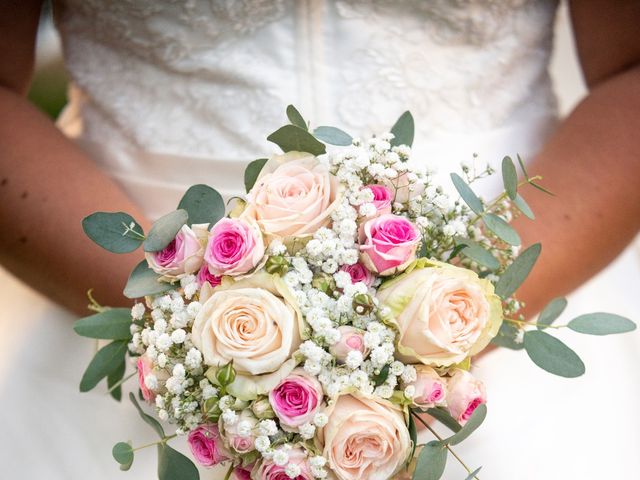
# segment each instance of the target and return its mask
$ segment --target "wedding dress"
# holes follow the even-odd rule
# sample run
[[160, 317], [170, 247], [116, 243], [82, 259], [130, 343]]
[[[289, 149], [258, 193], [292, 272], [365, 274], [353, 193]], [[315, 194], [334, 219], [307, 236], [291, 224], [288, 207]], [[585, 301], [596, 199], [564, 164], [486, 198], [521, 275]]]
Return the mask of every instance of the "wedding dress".
[[[556, 103], [547, 69], [551, 50], [556, 0], [429, 0], [425, 1], [235, 0], [65, 0], [56, 4], [57, 23], [63, 39], [66, 65], [73, 80], [69, 104], [58, 125], [73, 139], [153, 218], [172, 210], [188, 185], [207, 182], [228, 197], [241, 193], [245, 163], [275, 150], [264, 138], [283, 123], [286, 104], [293, 103], [313, 125], [335, 125], [353, 134], [383, 132], [407, 108], [417, 120], [414, 156], [439, 168], [442, 183], [449, 188], [448, 173], [477, 152], [479, 161], [497, 166], [506, 153], [531, 159], [557, 124]], [[640, 471], [637, 399], [640, 395], [636, 369], [640, 359], [638, 335], [594, 339], [575, 335], [562, 336], [583, 356], [589, 368], [584, 378], [569, 380], [554, 377], [534, 367], [523, 352], [497, 351], [479, 362], [476, 372], [488, 385], [490, 414], [484, 426], [458, 450], [472, 467], [483, 465], [485, 479], [628, 478], [628, 473]], [[93, 479], [125, 478], [109, 455], [112, 444], [127, 439], [140, 446], [154, 438], [126, 401], [119, 405], [102, 392], [79, 395], [76, 387], [95, 346], [72, 333], [71, 316], [2, 272], [0, 298], [3, 306], [2, 331], [21, 330], [4, 347], [12, 352], [3, 368], [0, 389], [0, 461], [4, 478]], [[607, 310], [639, 319], [628, 288], [640, 285], [639, 255], [630, 248], [611, 266], [570, 297], [570, 314]], [[154, 478], [154, 451], [139, 451], [128, 478]], [[464, 479], [465, 473], [451, 459], [444, 479]], [[221, 471], [203, 471], [202, 479], [221, 478]], [[481, 187], [489, 193], [497, 189], [495, 182]]]

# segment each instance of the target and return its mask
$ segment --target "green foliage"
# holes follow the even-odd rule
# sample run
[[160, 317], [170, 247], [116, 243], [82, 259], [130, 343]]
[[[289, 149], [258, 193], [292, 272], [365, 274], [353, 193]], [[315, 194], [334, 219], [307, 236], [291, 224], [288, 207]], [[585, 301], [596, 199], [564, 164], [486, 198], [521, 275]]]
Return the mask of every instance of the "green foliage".
[[600, 312], [585, 314], [575, 318], [569, 322], [567, 326], [572, 330], [579, 333], [595, 335], [604, 335], [625, 333], [630, 332], [636, 329], [636, 324], [632, 321], [624, 317], [610, 313]]
[[121, 401], [122, 397], [122, 389], [120, 385], [115, 388], [113, 388], [116, 384], [122, 380], [124, 376], [126, 368], [126, 361], [124, 356], [120, 364], [112, 373], [107, 376], [107, 385], [110, 391], [110, 395], [117, 401]]
[[462, 427], [448, 412], [448, 411], [442, 408], [430, 408], [425, 412], [435, 419], [454, 432], [460, 431]]
[[417, 428], [413, 416], [409, 410], [408, 421], [408, 429], [411, 441], [412, 441], [412, 447], [411, 452], [409, 456], [409, 462], [413, 458], [417, 445], [418, 441], [417, 436]]
[[458, 246], [465, 246], [460, 252], [461, 254], [474, 261], [492, 270], [498, 269], [500, 265], [498, 261], [491, 253], [478, 243], [472, 240], [465, 238], [456, 237], [455, 241]]
[[[92, 241], [107, 250], [113, 253], [128, 253], [137, 249], [144, 240], [144, 235], [142, 227], [129, 215], [123, 212], [96, 212], [82, 219], [82, 226], [85, 233]], [[137, 234], [130, 231], [134, 230]]]
[[292, 105], [288, 105], [286, 109], [286, 114], [291, 124], [308, 131], [308, 127], [307, 123], [297, 109]]
[[533, 212], [527, 203], [521, 195], [517, 194], [515, 199], [513, 203], [514, 203], [519, 210], [528, 218], [534, 221], [535, 217]]
[[480, 471], [482, 468], [483, 467], [478, 467], [478, 468], [468, 475], [465, 480], [473, 480]]
[[170, 244], [180, 230], [187, 222], [188, 218], [187, 210], [179, 209], [163, 216], [154, 222], [143, 244], [144, 252], [154, 252], [161, 251]]
[[502, 162], [502, 172], [503, 182], [506, 192], [508, 196], [511, 200], [515, 200], [517, 195], [517, 188], [518, 182], [516, 169], [511, 157], [505, 156]]
[[414, 480], [439, 480], [442, 476], [444, 472], [446, 464], [448, 452], [444, 444], [438, 441], [432, 441], [423, 446], [418, 458], [416, 468], [412, 478]]
[[377, 387], [381, 386], [385, 382], [388, 377], [390, 368], [390, 364], [385, 364], [377, 375], [374, 376], [374, 383], [375, 387]]
[[129, 299], [140, 298], [149, 295], [154, 295], [162, 293], [172, 289], [172, 285], [168, 283], [157, 281], [161, 277], [150, 269], [146, 260], [143, 260], [135, 267], [128, 280], [124, 290], [124, 295]]
[[536, 322], [538, 329], [542, 330], [553, 323], [562, 313], [565, 309], [567, 305], [567, 300], [563, 297], [558, 297], [550, 301], [544, 308], [540, 314]]
[[185, 210], [188, 215], [188, 225], [199, 224], [207, 224], [213, 225], [225, 215], [225, 207], [223, 198], [218, 191], [204, 184], [198, 184], [190, 187], [179, 202], [178, 210]]
[[267, 163], [268, 159], [262, 158], [253, 161], [249, 163], [245, 170], [244, 175], [244, 183], [247, 194], [252, 189], [256, 182], [263, 167]]
[[86, 392], [92, 390], [100, 381], [118, 369], [122, 362], [127, 351], [127, 341], [122, 341], [118, 340], [110, 343], [100, 349], [92, 359], [84, 373], [80, 383], [80, 392]]
[[538, 243], [531, 246], [521, 253], [505, 271], [500, 278], [496, 285], [496, 294], [505, 299], [512, 295], [528, 276], [536, 261], [541, 251], [541, 244]]
[[478, 215], [482, 215], [484, 208], [481, 201], [469, 186], [459, 175], [455, 173], [451, 173], [450, 176], [453, 183], [456, 189], [462, 198], [464, 202], [468, 205], [471, 210]]
[[524, 333], [524, 346], [527, 353], [533, 362], [541, 368], [553, 374], [568, 378], [575, 378], [585, 373], [585, 367], [582, 361], [577, 354], [558, 339], [542, 331], [536, 330], [531, 330]]
[[409, 111], [405, 111], [398, 119], [391, 129], [390, 132], [395, 136], [390, 142], [391, 146], [407, 145], [407, 146], [411, 147], [413, 143], [415, 129], [414, 120], [411, 113]]
[[470, 436], [484, 421], [487, 413], [487, 408], [485, 404], [481, 404], [475, 410], [470, 418], [460, 430], [450, 437], [444, 440], [444, 442], [450, 445], [455, 445], [460, 443]]
[[199, 473], [197, 468], [189, 458], [164, 443], [158, 444], [158, 480], [199, 480]]
[[350, 135], [343, 131], [335, 127], [325, 126], [319, 126], [314, 130], [313, 135], [319, 140], [325, 143], [333, 145], [342, 146], [348, 146], [352, 144], [353, 139]]
[[77, 320], [74, 324], [73, 328], [77, 334], [85, 337], [101, 339], [126, 340], [131, 339], [130, 326], [132, 321], [131, 314], [131, 310], [127, 308], [114, 308]]
[[521, 239], [515, 230], [502, 218], [492, 213], [488, 213], [483, 216], [483, 220], [485, 224], [494, 234], [507, 243], [514, 246], [519, 246], [521, 243]]
[[294, 125], [285, 125], [268, 136], [267, 140], [279, 146], [285, 153], [292, 151], [306, 152], [316, 156], [326, 153], [326, 148], [324, 144], [319, 141], [310, 133], [304, 129]]
[[130, 443], [120, 442], [115, 444], [112, 450], [112, 454], [114, 459], [120, 464], [120, 469], [124, 471], [129, 470], [134, 460], [134, 452], [132, 447]]
[[510, 322], [504, 321], [501, 326], [496, 336], [492, 339], [491, 343], [495, 345], [513, 350], [520, 350], [524, 348], [523, 343], [516, 342], [516, 338], [520, 330], [517, 326]]
[[156, 419], [149, 415], [144, 412], [140, 406], [133, 393], [129, 393], [129, 397], [131, 401], [137, 409], [139, 414], [143, 421], [153, 428], [158, 435], [163, 439], [165, 438], [165, 433], [160, 423]]

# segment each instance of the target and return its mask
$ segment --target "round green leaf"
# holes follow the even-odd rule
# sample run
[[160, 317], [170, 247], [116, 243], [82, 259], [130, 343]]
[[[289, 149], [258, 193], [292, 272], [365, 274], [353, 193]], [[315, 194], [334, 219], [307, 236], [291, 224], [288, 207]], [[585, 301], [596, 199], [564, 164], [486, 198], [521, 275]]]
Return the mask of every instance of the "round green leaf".
[[130, 327], [132, 321], [130, 308], [113, 308], [78, 320], [74, 324], [74, 331], [79, 335], [89, 338], [123, 340], [131, 338]]
[[444, 444], [438, 441], [432, 441], [424, 445], [418, 457], [415, 471], [413, 475], [413, 480], [438, 480], [442, 477], [446, 465], [447, 455], [447, 450]]
[[536, 322], [539, 329], [543, 329], [547, 326], [552, 324], [562, 313], [565, 309], [567, 305], [567, 300], [563, 297], [558, 297], [549, 302], [544, 308], [540, 314]]
[[244, 174], [244, 181], [245, 187], [247, 194], [252, 189], [256, 182], [263, 167], [267, 163], [268, 159], [262, 158], [263, 159], [258, 159], [251, 162], [249, 164], [246, 168]]
[[198, 470], [191, 460], [184, 455], [164, 443], [158, 444], [158, 480], [199, 480], [199, 474]]
[[473, 191], [467, 184], [459, 175], [455, 173], [451, 173], [450, 177], [456, 189], [464, 201], [475, 214], [480, 215], [484, 212], [484, 208], [481, 201]]
[[84, 373], [80, 383], [80, 392], [86, 392], [91, 390], [103, 379], [119, 368], [127, 351], [127, 341], [115, 341], [108, 344], [99, 350], [93, 358]]
[[405, 111], [398, 119], [390, 131], [395, 136], [390, 142], [391, 146], [407, 145], [407, 146], [411, 147], [413, 143], [415, 127], [412, 115], [409, 111]]
[[492, 213], [489, 213], [483, 216], [483, 220], [485, 224], [494, 234], [507, 243], [514, 246], [519, 246], [521, 243], [521, 239], [515, 230], [502, 218]]
[[461, 254], [474, 261], [492, 270], [498, 269], [500, 265], [498, 261], [491, 253], [478, 243], [472, 240], [465, 238], [456, 238], [455, 241], [457, 245], [464, 245], [464, 248], [460, 252]]
[[632, 321], [624, 317], [610, 313], [600, 312], [585, 314], [575, 318], [568, 323], [568, 328], [579, 333], [595, 335], [604, 335], [625, 333], [630, 332], [636, 329], [636, 324]]
[[544, 370], [556, 375], [568, 378], [573, 378], [584, 374], [585, 370], [584, 364], [578, 355], [561, 341], [545, 332], [537, 330], [531, 330], [524, 333], [524, 343], [525, 349], [528, 355], [535, 364]]
[[286, 109], [286, 114], [290, 122], [294, 125], [305, 130], [308, 130], [308, 126], [306, 122], [302, 116], [296, 108], [292, 105], [288, 105]]
[[112, 450], [113, 457], [120, 465], [121, 470], [129, 470], [133, 462], [134, 458], [134, 452], [132, 446], [128, 443], [120, 442], [115, 444]]
[[154, 223], [143, 244], [144, 252], [155, 252], [160, 251], [169, 245], [179, 231], [187, 222], [188, 218], [188, 214], [186, 210], [178, 209], [160, 218]]
[[528, 276], [541, 252], [541, 244], [538, 243], [531, 246], [521, 253], [505, 271], [497, 282], [495, 291], [501, 298], [505, 299], [512, 295]]
[[514, 203], [519, 210], [527, 217], [532, 220], [534, 220], [535, 216], [533, 212], [527, 203], [524, 199], [520, 194], [517, 194], [515, 200], [514, 198]]
[[482, 424], [486, 417], [487, 413], [487, 408], [485, 404], [481, 404], [475, 410], [470, 418], [460, 430], [450, 437], [443, 441], [451, 445], [455, 445], [460, 443], [467, 438]]
[[285, 152], [293, 151], [306, 152], [316, 156], [326, 153], [326, 148], [324, 144], [319, 141], [310, 133], [304, 129], [294, 125], [285, 125], [268, 136], [267, 140], [277, 145]]
[[159, 281], [160, 276], [150, 269], [146, 260], [144, 260], [135, 267], [128, 280], [124, 290], [124, 295], [129, 299], [140, 298], [149, 295], [156, 295], [170, 290], [175, 288], [169, 283]]
[[515, 200], [517, 195], [517, 184], [518, 184], [516, 168], [511, 158], [507, 156], [503, 158], [502, 165], [502, 169], [503, 183], [508, 196], [511, 200]]
[[214, 224], [225, 215], [225, 207], [223, 198], [218, 191], [206, 185], [200, 184], [189, 188], [179, 203], [178, 208], [186, 211], [188, 215], [188, 225], [199, 224]]
[[[84, 218], [82, 222], [82, 226], [85, 233], [91, 240], [103, 248], [113, 253], [128, 253], [133, 251], [138, 248], [144, 239], [144, 233], [142, 227], [129, 215], [123, 212], [96, 212]], [[134, 234], [130, 230], [136, 231], [139, 235]]]
[[351, 136], [345, 132], [337, 128], [328, 126], [319, 126], [314, 130], [313, 134], [316, 138], [325, 143], [333, 145], [342, 146], [347, 146], [351, 145], [353, 140]]

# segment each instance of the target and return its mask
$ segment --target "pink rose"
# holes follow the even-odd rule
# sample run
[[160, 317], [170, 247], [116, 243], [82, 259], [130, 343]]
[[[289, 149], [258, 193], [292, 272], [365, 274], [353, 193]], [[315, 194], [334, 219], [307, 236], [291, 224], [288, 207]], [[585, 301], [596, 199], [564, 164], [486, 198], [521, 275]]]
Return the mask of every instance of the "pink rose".
[[461, 369], [457, 369], [448, 381], [447, 403], [450, 414], [462, 425], [467, 422], [477, 407], [486, 402], [486, 391], [483, 383], [475, 378], [468, 372]]
[[375, 279], [375, 278], [367, 268], [363, 264], [358, 262], [352, 265], [343, 265], [339, 270], [349, 273], [352, 283], [356, 283], [360, 282], [364, 283], [367, 287], [371, 287]]
[[217, 424], [203, 424], [190, 432], [188, 436], [188, 442], [192, 453], [197, 462], [203, 466], [210, 467], [217, 465], [219, 463], [229, 459], [229, 454], [224, 448]]
[[157, 369], [154, 368], [153, 362], [147, 355], [143, 355], [138, 358], [137, 363], [138, 381], [141, 392], [145, 401], [150, 403], [154, 401], [157, 393], [160, 391], [164, 383], [168, 377], [168, 373], [163, 370]]
[[206, 283], [210, 283], [208, 284], [212, 287], [220, 286], [222, 278], [223, 277], [215, 275], [211, 273], [207, 264], [205, 262], [202, 266], [198, 272], [196, 279], [199, 286], [202, 287]]
[[[244, 454], [254, 450], [255, 448], [255, 436], [253, 431], [258, 421], [251, 411], [251, 410], [246, 409], [241, 411], [237, 422], [232, 425], [225, 425], [224, 430], [224, 434], [229, 446], [239, 454]], [[240, 428], [250, 427], [250, 431], [248, 435], [240, 435]]]
[[256, 478], [259, 480], [315, 480], [311, 472], [307, 459], [307, 454], [302, 448], [292, 448], [288, 453], [288, 464], [297, 464], [300, 468], [300, 473], [296, 478], [292, 479], [286, 474], [285, 469], [286, 466], [278, 466], [271, 460], [263, 460], [263, 461], [258, 469]]
[[184, 225], [183, 226], [172, 241], [162, 250], [157, 252], [145, 252], [145, 257], [151, 269], [157, 273], [172, 280], [197, 271], [203, 263], [204, 248], [207, 232], [206, 225], [194, 225], [191, 227]]
[[338, 180], [325, 166], [320, 164], [314, 156], [299, 152], [291, 152], [272, 158], [263, 168], [261, 175], [253, 188], [248, 194], [247, 207], [241, 218], [249, 217], [255, 219], [262, 230], [268, 235], [284, 237], [311, 235], [321, 227], [328, 226], [331, 220], [331, 214], [339, 202], [339, 192], [340, 186]]
[[413, 402], [415, 406], [423, 408], [431, 408], [438, 404], [443, 403], [446, 397], [446, 383], [444, 379], [440, 377], [434, 369], [430, 367], [422, 365], [416, 365], [417, 377], [415, 381], [409, 384], [415, 388], [415, 392], [413, 396]]
[[348, 326], [340, 326], [338, 329], [341, 335], [340, 340], [335, 344], [330, 347], [330, 353], [336, 357], [338, 361], [343, 362], [345, 361], [350, 351], [360, 351], [365, 358], [368, 353], [364, 343], [364, 332], [354, 327]]
[[386, 214], [390, 214], [392, 210], [392, 203], [394, 198], [394, 194], [392, 190], [388, 187], [383, 185], [373, 184], [362, 188], [367, 188], [371, 190], [373, 194], [374, 198], [372, 202], [376, 208], [377, 212], [377, 216]]
[[245, 467], [239, 466], [234, 467], [231, 478], [234, 480], [251, 480], [251, 474], [254, 464], [252, 464]]
[[373, 272], [383, 276], [391, 275], [405, 269], [415, 258], [415, 254], [420, 238], [419, 232], [416, 226], [404, 217], [391, 214], [386, 214], [370, 220], [364, 224], [364, 243], [360, 246], [362, 263]]
[[260, 229], [255, 222], [236, 219], [223, 218], [215, 224], [209, 235], [209, 240], [205, 251], [204, 258], [208, 265], [210, 272], [215, 275], [226, 275], [233, 276], [247, 273], [258, 265], [265, 253], [265, 247]]
[[323, 396], [323, 391], [321, 385], [315, 378], [308, 375], [301, 369], [295, 369], [269, 393], [269, 400], [274, 412], [280, 421], [281, 427], [286, 431], [295, 431], [295, 429], [305, 423], [311, 422], [313, 418], [320, 408]]

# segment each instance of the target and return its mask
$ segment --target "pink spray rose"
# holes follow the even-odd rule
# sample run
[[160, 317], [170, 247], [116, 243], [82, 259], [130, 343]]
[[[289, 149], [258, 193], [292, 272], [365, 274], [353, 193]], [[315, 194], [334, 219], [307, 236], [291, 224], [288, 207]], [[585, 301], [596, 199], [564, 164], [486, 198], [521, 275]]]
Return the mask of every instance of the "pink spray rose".
[[233, 276], [247, 273], [258, 265], [265, 253], [265, 248], [261, 232], [257, 224], [249, 219], [244, 220], [224, 218], [215, 224], [210, 233], [204, 257], [209, 267], [209, 271], [215, 275], [226, 275]]
[[194, 225], [190, 227], [184, 224], [175, 237], [164, 249], [157, 252], [146, 252], [145, 257], [151, 269], [157, 273], [171, 279], [180, 278], [185, 275], [195, 273], [202, 266], [204, 251], [204, 244], [206, 240], [207, 231], [206, 229], [207, 225]]
[[392, 209], [392, 203], [394, 196], [394, 192], [388, 187], [383, 185], [374, 184], [363, 187], [371, 190], [373, 194], [374, 198], [372, 202], [376, 208], [377, 212], [377, 216], [386, 214], [390, 214]]
[[351, 351], [360, 351], [363, 355], [364, 358], [368, 353], [364, 343], [364, 333], [363, 331], [351, 326], [340, 326], [338, 329], [341, 335], [340, 340], [335, 344], [330, 347], [330, 353], [336, 357], [338, 361], [344, 362]]
[[391, 214], [386, 214], [368, 221], [364, 225], [364, 241], [361, 245], [361, 259], [365, 266], [373, 272], [383, 276], [391, 275], [403, 270], [414, 260], [417, 247], [420, 240], [419, 232], [416, 226], [404, 217]]
[[286, 431], [295, 431], [297, 427], [301, 426], [305, 423], [312, 422], [313, 418], [318, 411], [321, 405], [323, 394], [322, 388], [319, 382], [301, 369], [295, 369], [269, 393], [269, 401], [276, 415], [280, 421], [281, 428]]
[[443, 403], [446, 397], [446, 383], [444, 379], [440, 377], [434, 369], [428, 366], [422, 365], [416, 365], [417, 377], [415, 381], [409, 384], [415, 388], [415, 392], [413, 396], [413, 402], [415, 406], [423, 408], [431, 408], [438, 404]]
[[229, 454], [224, 448], [223, 443], [218, 428], [217, 424], [203, 424], [190, 432], [188, 436], [188, 442], [192, 453], [197, 462], [203, 466], [210, 467], [217, 465], [219, 463], [229, 459]]
[[468, 372], [464, 370], [457, 369], [448, 381], [447, 402], [450, 414], [463, 426], [469, 419], [477, 407], [486, 402], [486, 391], [483, 383], [475, 378]]
[[251, 474], [254, 464], [252, 464], [245, 467], [239, 466], [234, 467], [231, 478], [234, 480], [251, 480]]
[[168, 377], [168, 373], [163, 370], [158, 369], [154, 369], [152, 360], [147, 355], [143, 355], [138, 358], [137, 363], [138, 380], [140, 389], [143, 396], [144, 400], [150, 403], [154, 401], [157, 393], [160, 391], [164, 383]]
[[222, 277], [212, 274], [209, 269], [208, 264], [204, 263], [198, 272], [196, 279], [199, 286], [202, 287], [205, 283], [209, 283], [210, 287], [215, 287], [221, 284]]
[[285, 469], [286, 466], [278, 466], [271, 460], [264, 460], [258, 469], [256, 478], [259, 480], [314, 480], [314, 477], [311, 472], [307, 459], [307, 454], [302, 448], [295, 448], [287, 452], [288, 454], [289, 464], [296, 464], [300, 469], [300, 474], [296, 477], [292, 479], [286, 474]]
[[364, 283], [369, 288], [374, 282], [375, 278], [367, 268], [363, 264], [358, 262], [352, 265], [343, 265], [339, 270], [349, 273], [352, 283], [356, 283], [360, 282]]
[[[254, 428], [258, 422], [258, 420], [250, 410], [246, 409], [239, 413], [238, 421], [231, 425], [225, 425], [224, 430], [224, 435], [230, 447], [236, 452], [240, 454], [245, 454], [255, 449], [255, 436], [253, 432]], [[244, 435], [241, 434], [241, 430], [243, 430], [248, 427], [250, 430], [248, 434]]]

